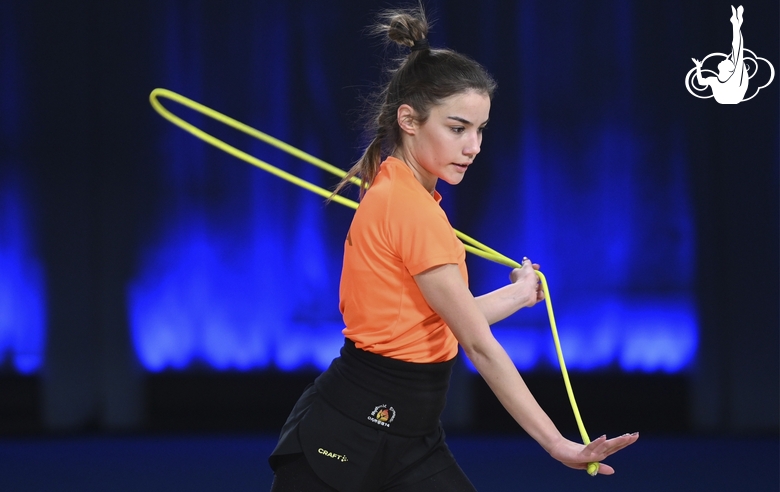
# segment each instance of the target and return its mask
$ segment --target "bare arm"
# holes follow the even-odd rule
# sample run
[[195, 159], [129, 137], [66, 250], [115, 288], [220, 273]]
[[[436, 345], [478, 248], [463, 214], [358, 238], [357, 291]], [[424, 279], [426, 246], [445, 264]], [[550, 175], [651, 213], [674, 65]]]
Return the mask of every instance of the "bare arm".
[[[492, 334], [487, 321], [474, 297], [470, 293], [461, 276], [457, 265], [447, 264], [433, 268], [415, 276], [415, 280], [427, 302], [446, 322], [472, 362], [504, 407], [521, 427], [556, 459], [573, 468], [584, 469], [589, 462], [598, 461], [635, 441], [639, 435], [626, 435], [608, 440], [602, 437], [585, 446], [565, 439], [551, 420], [538, 404], [507, 354]], [[611, 467], [602, 464], [598, 472], [605, 474], [615, 473]], [[525, 295], [528, 300], [536, 288], [534, 282]]]
[[[490, 326], [491, 325], [506, 318], [524, 307], [532, 306], [545, 298], [535, 273], [529, 268], [512, 270], [510, 277], [512, 283], [484, 295], [475, 298], [478, 306]], [[533, 270], [539, 270], [539, 264], [533, 264]], [[526, 263], [530, 265], [530, 261]]]
[[696, 59], [692, 59], [694, 62], [696, 66], [696, 72], [697, 82], [702, 86], [708, 86], [709, 84], [709, 80], [711, 77], [706, 78], [706, 79], [702, 77], [701, 71], [701, 67], [702, 63]]
[[[509, 413], [543, 448], [549, 451], [563, 438], [555, 426], [533, 397], [508, 355], [493, 336], [486, 319], [461, 277], [457, 265], [449, 264], [433, 268], [414, 277], [429, 305], [440, 315], [450, 328], [469, 358]], [[531, 289], [526, 298], [534, 291]]]

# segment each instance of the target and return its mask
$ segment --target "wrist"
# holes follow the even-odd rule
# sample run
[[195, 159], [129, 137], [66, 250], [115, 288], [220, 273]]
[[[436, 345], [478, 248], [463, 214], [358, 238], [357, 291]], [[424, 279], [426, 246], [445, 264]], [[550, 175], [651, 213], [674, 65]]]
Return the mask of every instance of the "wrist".
[[529, 294], [527, 286], [520, 282], [515, 282], [507, 286], [511, 291], [511, 300], [515, 307], [515, 311], [519, 310], [519, 309], [531, 306], [535, 303], [535, 293]]
[[556, 451], [564, 446], [568, 440], [563, 437], [560, 433], [556, 435], [551, 436], [543, 442], [540, 441], [539, 443], [545, 450], [549, 454], [554, 457], [556, 456]]

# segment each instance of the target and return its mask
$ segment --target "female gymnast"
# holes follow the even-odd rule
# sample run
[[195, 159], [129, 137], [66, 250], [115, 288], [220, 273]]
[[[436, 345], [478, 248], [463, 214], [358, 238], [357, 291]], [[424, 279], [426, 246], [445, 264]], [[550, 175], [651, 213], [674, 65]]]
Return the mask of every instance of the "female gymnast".
[[[483, 131], [487, 123], [495, 82], [479, 63], [450, 50], [429, 47], [428, 26], [423, 9], [386, 12], [374, 30], [412, 51], [391, 71], [391, 79], [378, 96], [373, 123], [374, 138], [348, 176], [358, 175], [370, 188], [361, 188], [361, 201], [345, 240], [339, 304], [345, 323], [345, 343], [338, 358], [304, 392], [290, 414], [269, 461], [276, 474], [271, 491], [394, 491], [472, 491], [476, 490], [449, 452], [440, 421], [452, 367], [460, 345], [508, 412], [552, 457], [572, 468], [585, 469], [589, 462], [597, 462], [638, 440], [638, 433], [607, 439], [604, 435], [585, 446], [564, 438], [533, 397], [506, 352], [491, 334], [489, 325], [544, 299], [535, 270], [540, 267], [527, 259], [510, 274], [511, 284], [475, 299], [468, 289], [464, 247], [455, 234], [438, 202], [442, 199], [435, 187], [439, 178], [452, 185], [460, 182], [480, 150]], [[612, 467], [601, 463], [599, 474], [614, 474]], [[337, 191], [348, 183], [349, 176], [337, 187]]]
[[692, 59], [696, 66], [697, 82], [703, 87], [710, 86], [716, 101], [722, 104], [736, 104], [742, 101], [748, 88], [749, 80], [748, 71], [744, 61], [744, 42], [741, 32], [744, 9], [741, 5], [736, 10], [731, 5], [732, 15], [730, 21], [732, 25], [732, 53], [718, 64], [719, 73], [717, 77], [703, 77], [701, 72], [702, 62], [696, 59]]

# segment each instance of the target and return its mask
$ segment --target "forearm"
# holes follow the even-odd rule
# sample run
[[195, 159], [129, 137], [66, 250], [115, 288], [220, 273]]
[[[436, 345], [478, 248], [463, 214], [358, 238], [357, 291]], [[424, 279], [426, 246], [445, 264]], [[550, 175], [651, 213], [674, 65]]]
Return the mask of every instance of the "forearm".
[[548, 452], [564, 438], [549, 417], [540, 406], [528, 388], [506, 352], [493, 337], [481, 344], [464, 349], [472, 362], [506, 410], [521, 427]]
[[708, 85], [706, 81], [703, 78], [701, 72], [701, 66], [697, 64], [696, 71], [696, 75], [697, 81], [699, 85], [704, 86]]
[[513, 314], [523, 307], [533, 303], [533, 301], [528, 294], [523, 294], [521, 287], [517, 284], [513, 283], [481, 296], [475, 298], [478, 306], [490, 326], [491, 325], [502, 320]]
[[[552, 422], [535, 400], [506, 352], [493, 335], [483, 313], [460, 276], [457, 265], [442, 265], [414, 277], [427, 302], [445, 321], [465, 352], [506, 409], [523, 428], [548, 451], [562, 439], [560, 434]], [[502, 311], [495, 307], [505, 305], [502, 296], [514, 291], [500, 289], [501, 293], [483, 299], [495, 312]], [[522, 285], [518, 281], [510, 286]]]

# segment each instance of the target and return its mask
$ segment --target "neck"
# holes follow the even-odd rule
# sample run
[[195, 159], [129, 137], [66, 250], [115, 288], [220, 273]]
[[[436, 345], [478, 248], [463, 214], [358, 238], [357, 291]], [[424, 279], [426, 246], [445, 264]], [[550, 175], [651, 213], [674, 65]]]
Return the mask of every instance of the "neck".
[[421, 166], [417, 162], [412, 156], [408, 156], [400, 149], [396, 149], [392, 156], [402, 161], [406, 166], [410, 168], [418, 182], [433, 196], [438, 178], [435, 176], [430, 174]]

